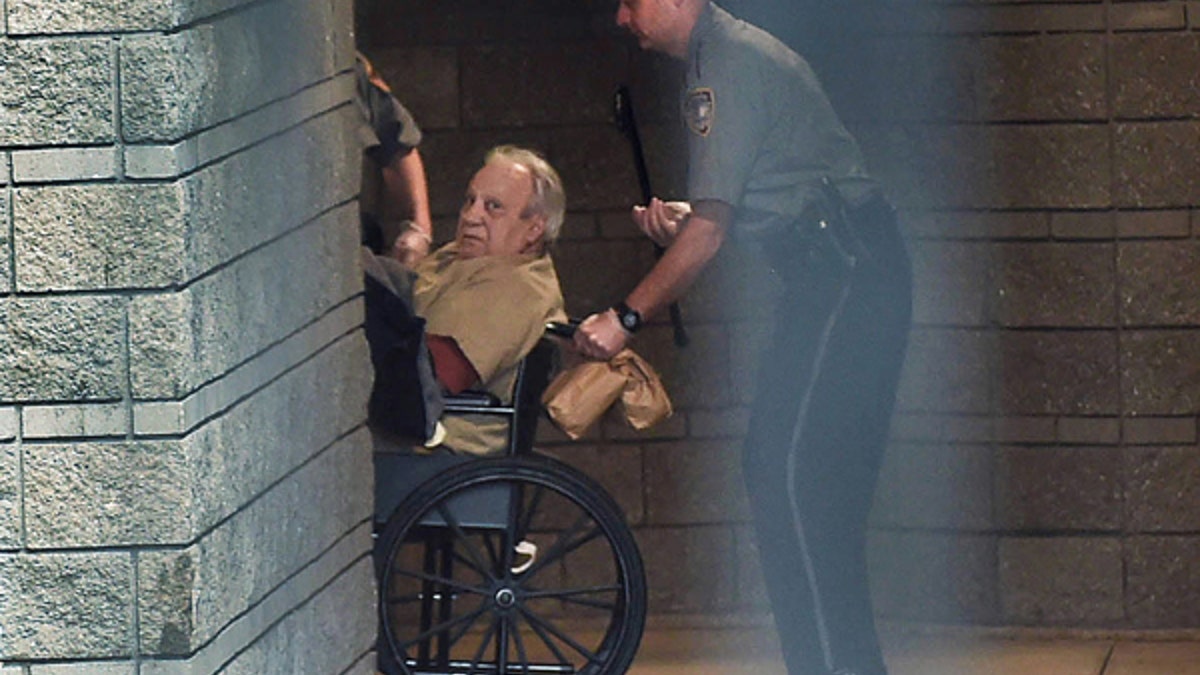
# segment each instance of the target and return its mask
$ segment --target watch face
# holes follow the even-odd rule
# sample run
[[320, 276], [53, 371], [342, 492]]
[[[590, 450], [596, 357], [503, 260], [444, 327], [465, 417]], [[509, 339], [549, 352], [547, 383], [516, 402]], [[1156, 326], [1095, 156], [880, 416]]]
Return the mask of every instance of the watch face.
[[631, 329], [635, 328], [637, 324], [637, 320], [636, 316], [631, 313], [627, 314], [624, 314], [621, 318], [623, 324], [627, 329]]

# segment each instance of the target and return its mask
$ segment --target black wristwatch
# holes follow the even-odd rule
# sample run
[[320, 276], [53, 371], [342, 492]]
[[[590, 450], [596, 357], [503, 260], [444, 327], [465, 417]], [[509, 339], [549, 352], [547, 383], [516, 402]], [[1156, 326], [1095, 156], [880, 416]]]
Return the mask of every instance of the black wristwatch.
[[641, 328], [643, 321], [641, 314], [627, 305], [623, 300], [613, 305], [612, 308], [615, 312], [622, 328], [627, 332], [631, 334], [635, 333]]

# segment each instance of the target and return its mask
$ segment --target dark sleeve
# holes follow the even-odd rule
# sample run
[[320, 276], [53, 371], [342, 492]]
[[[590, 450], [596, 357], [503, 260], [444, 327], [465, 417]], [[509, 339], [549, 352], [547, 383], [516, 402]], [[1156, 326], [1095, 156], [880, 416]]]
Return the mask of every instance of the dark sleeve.
[[381, 166], [387, 166], [398, 156], [406, 155], [419, 145], [422, 139], [422, 134], [410, 112], [389, 92], [372, 83], [360, 66], [357, 73], [357, 84], [361, 107], [374, 136], [374, 142], [365, 150], [371, 159]]

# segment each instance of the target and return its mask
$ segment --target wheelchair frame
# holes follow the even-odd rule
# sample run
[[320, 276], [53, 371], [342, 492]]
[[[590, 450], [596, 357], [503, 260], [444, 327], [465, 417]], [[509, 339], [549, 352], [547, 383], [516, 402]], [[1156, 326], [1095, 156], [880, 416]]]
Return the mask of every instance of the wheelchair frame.
[[[445, 414], [499, 415], [509, 419], [509, 442], [502, 457], [377, 455], [376, 568], [379, 587], [379, 669], [388, 675], [432, 675], [577, 673], [585, 675], [618, 675], [627, 671], [640, 643], [646, 612], [646, 586], [641, 556], [620, 508], [596, 482], [573, 467], [533, 450], [543, 391], [550, 380], [559, 346], [547, 337], [519, 364], [512, 405], [504, 405], [488, 394], [471, 392], [447, 398]], [[547, 329], [562, 334], [561, 324]]]

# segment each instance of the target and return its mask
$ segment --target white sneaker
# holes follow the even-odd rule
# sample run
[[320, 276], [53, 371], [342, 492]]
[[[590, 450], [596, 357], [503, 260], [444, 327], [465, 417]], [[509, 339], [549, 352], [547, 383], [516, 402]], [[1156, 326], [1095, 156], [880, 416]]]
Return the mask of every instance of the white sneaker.
[[527, 540], [523, 540], [515, 546], [514, 550], [519, 555], [529, 556], [528, 560], [510, 569], [513, 574], [520, 574], [524, 572], [532, 566], [536, 560], [538, 549], [537, 545]]

